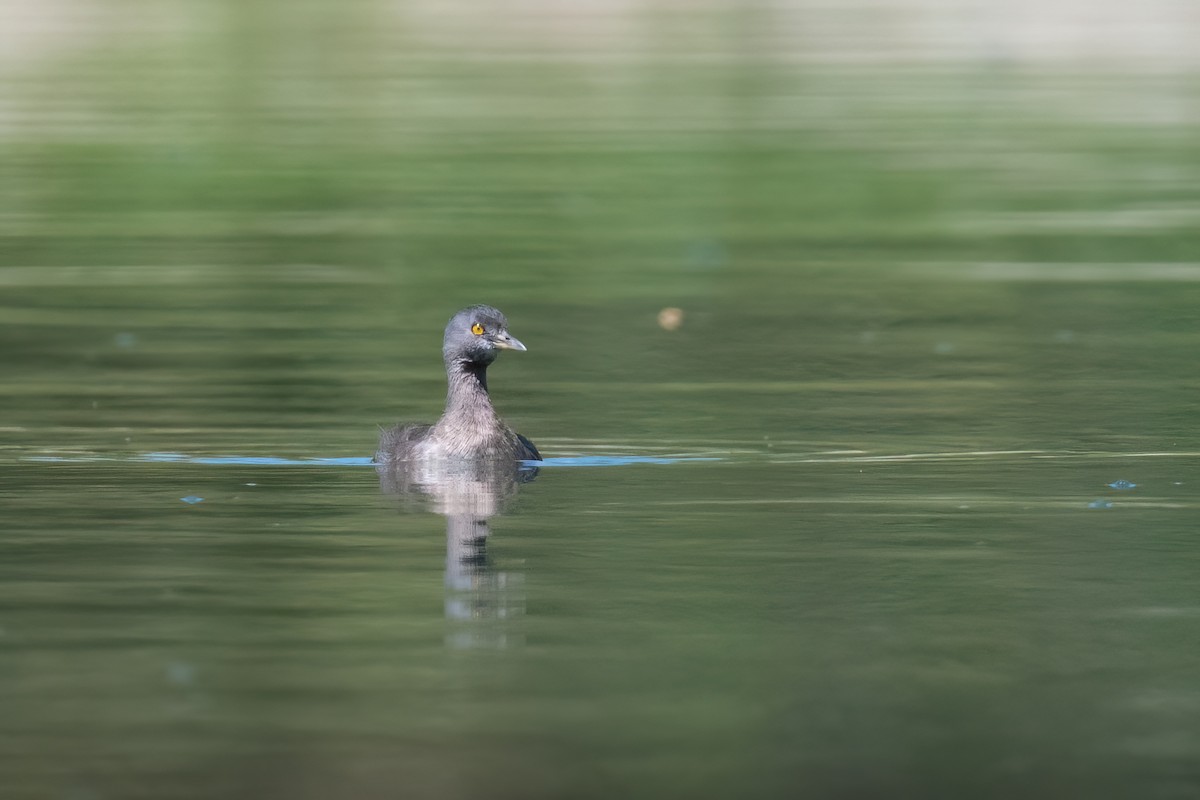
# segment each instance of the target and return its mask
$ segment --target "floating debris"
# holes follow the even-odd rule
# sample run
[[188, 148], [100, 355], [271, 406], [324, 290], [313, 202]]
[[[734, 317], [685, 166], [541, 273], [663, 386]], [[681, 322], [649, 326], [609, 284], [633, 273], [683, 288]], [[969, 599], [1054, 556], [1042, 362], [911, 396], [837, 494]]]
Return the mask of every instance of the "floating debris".
[[670, 331], [676, 330], [683, 324], [684, 313], [681, 308], [673, 307], [668, 307], [662, 309], [659, 313], [657, 319], [659, 326], [665, 330]]
[[180, 498], [181, 501], [190, 504], [195, 504], [203, 502], [204, 498], [197, 496], [193, 495], [189, 495], [184, 497]]
[[1104, 499], [1096, 499], [1089, 503], [1087, 507], [1090, 509], [1110, 509], [1114, 506], [1111, 501]]
[[1121, 479], [1108, 484], [1108, 487], [1119, 490], [1128, 490], [1136, 488], [1138, 485], [1127, 480]]

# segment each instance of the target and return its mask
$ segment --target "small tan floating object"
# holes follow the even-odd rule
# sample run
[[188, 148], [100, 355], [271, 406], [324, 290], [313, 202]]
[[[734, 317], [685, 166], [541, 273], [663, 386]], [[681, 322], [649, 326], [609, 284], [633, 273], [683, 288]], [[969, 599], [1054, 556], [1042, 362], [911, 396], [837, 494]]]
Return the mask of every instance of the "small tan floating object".
[[675, 307], [668, 307], [662, 309], [658, 314], [657, 319], [659, 326], [665, 330], [670, 331], [677, 330], [682, 324], [684, 316], [682, 309]]

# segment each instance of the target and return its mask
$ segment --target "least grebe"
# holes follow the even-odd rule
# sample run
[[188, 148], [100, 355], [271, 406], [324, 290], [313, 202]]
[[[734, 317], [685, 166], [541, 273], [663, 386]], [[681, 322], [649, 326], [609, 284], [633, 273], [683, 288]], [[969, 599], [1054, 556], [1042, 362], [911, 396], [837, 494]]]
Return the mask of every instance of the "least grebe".
[[477, 305], [461, 310], [453, 316], [445, 329], [443, 355], [447, 375], [448, 389], [445, 411], [434, 425], [400, 425], [383, 431], [375, 461], [384, 464], [419, 459], [483, 459], [542, 460], [533, 443], [509, 428], [493, 408], [487, 388], [486, 369], [503, 349], [525, 351], [526, 347], [508, 332], [506, 318], [498, 309], [484, 305]]

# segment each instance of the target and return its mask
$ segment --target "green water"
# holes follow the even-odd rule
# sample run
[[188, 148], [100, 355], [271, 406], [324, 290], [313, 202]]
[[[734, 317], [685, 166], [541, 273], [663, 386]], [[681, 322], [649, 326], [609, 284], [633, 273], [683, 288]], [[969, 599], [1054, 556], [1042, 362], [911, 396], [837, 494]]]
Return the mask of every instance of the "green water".
[[[1200, 790], [1199, 406], [1200, 138], [1191, 77], [967, 68], [834, 69], [757, 57], [747, 30], [684, 29], [659, 59], [644, 50], [615, 61], [494, 46], [462, 53], [379, 21], [371, 4], [343, 17], [311, 6], [294, 18], [270, 4], [203, 17], [104, 47], [76, 49], [8, 74], [0, 202], [0, 792], [5, 798], [338, 797], [1194, 797]], [[147, 462], [147, 453], [303, 459], [370, 456], [380, 424], [436, 418], [443, 396], [440, 329], [456, 308], [478, 301], [500, 306], [529, 353], [505, 354], [490, 372], [495, 403], [552, 461], [491, 524], [485, 556], [463, 563], [435, 510], [383, 493], [371, 467]], [[681, 461], [604, 466], [587, 456], [662, 457]], [[657, 325], [664, 307], [684, 310], [677, 331]]]

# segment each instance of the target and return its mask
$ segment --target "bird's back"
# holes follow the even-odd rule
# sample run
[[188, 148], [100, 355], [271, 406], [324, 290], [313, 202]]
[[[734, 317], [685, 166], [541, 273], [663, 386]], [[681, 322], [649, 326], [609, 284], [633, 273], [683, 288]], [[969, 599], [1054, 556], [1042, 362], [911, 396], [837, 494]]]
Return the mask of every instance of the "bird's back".
[[464, 445], [456, 446], [452, 436], [450, 442], [443, 442], [436, 434], [434, 424], [402, 424], [381, 431], [378, 450], [373, 460], [377, 465], [409, 461], [422, 456], [455, 455], [474, 455], [491, 458], [510, 457], [516, 460], [541, 461], [542, 457], [534, 444], [526, 437], [503, 426], [497, 432], [490, 447]]
[[537, 448], [528, 438], [521, 434], [517, 433], [515, 435], [522, 450], [519, 456], [520, 460], [533, 461], [539, 461], [543, 460]]

